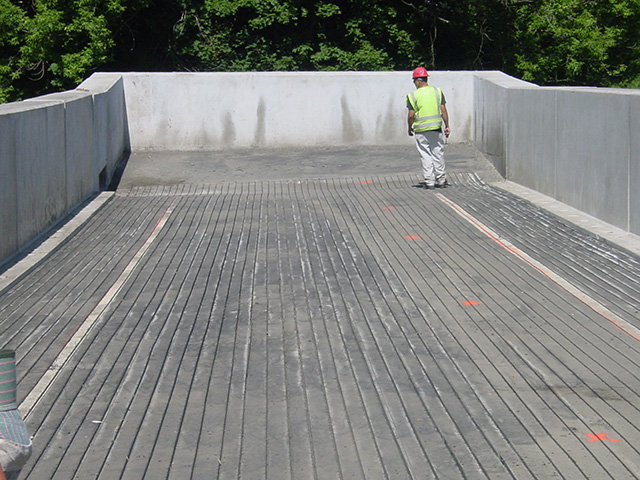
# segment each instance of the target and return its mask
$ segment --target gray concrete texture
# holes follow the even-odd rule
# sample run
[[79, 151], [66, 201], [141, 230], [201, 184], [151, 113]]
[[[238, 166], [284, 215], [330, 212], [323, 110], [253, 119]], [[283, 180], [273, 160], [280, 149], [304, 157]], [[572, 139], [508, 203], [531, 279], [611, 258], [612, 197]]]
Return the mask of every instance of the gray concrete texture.
[[[507, 145], [509, 140], [507, 136], [510, 128], [508, 119], [511, 110], [509, 92], [514, 91], [525, 91], [534, 86], [528, 83], [505, 75], [500, 72], [483, 72], [474, 78], [473, 133], [473, 141], [483, 153], [490, 158], [501, 175], [506, 178], [507, 174]], [[526, 128], [526, 124], [522, 123], [522, 127]]]
[[126, 135], [124, 98], [121, 78], [112, 76], [86, 81], [90, 88], [48, 95], [22, 102], [0, 105], [0, 208], [0, 262], [14, 254], [99, 191], [101, 171], [107, 181], [129, 148]]
[[437, 190], [420, 189], [417, 153], [410, 142], [404, 147], [351, 148], [175, 153], [136, 153], [130, 158], [117, 191], [73, 217], [85, 218], [45, 254], [0, 289], [0, 338], [18, 353], [19, 402], [34, 441], [34, 453], [23, 472], [23, 480], [195, 478], [199, 479], [522, 479], [635, 478], [640, 466], [640, 377], [637, 367], [640, 357], [640, 256], [612, 244], [508, 191], [519, 187], [502, 180], [481, 153], [468, 143], [446, 146], [451, 187]]
[[64, 123], [64, 103], [44, 102], [24, 102], [18, 105], [0, 105], [0, 111], [2, 118], [2, 146], [0, 150], [0, 161], [7, 176], [1, 179], [2, 184], [3, 226], [8, 229], [2, 232], [3, 240], [0, 244], [4, 256], [12, 253], [12, 249], [21, 246], [40, 233], [44, 225], [48, 225], [55, 221], [66, 203], [66, 174], [64, 136], [62, 135]]
[[[262, 147], [272, 148], [365, 145], [398, 145], [404, 143], [406, 135], [405, 95], [414, 89], [410, 72], [239, 72], [199, 74], [153, 73], [149, 74], [123, 73], [127, 105], [128, 121], [132, 150], [175, 151]], [[473, 72], [454, 72], [439, 71], [431, 73], [430, 84], [443, 88], [451, 110], [452, 128], [451, 143], [468, 142], [471, 138], [471, 125], [473, 102]]]
[[[0, 260], [7, 258], [107, 184], [127, 152], [200, 151], [335, 147], [346, 148], [407, 145], [404, 97], [412, 88], [409, 72], [250, 72], [189, 74], [163, 73], [98, 73], [72, 91], [0, 107], [0, 153], [2, 216], [0, 220]], [[639, 178], [640, 150], [636, 133], [639, 125], [638, 90], [541, 88], [496, 72], [432, 72], [431, 83], [445, 89], [453, 126], [450, 143], [474, 143], [504, 177], [632, 233], [640, 233], [640, 195], [635, 187]]]
[[637, 139], [639, 90], [539, 87], [493, 73], [479, 73], [475, 78], [474, 142], [492, 161], [498, 170], [505, 178], [549, 196], [581, 211], [635, 234], [639, 234], [637, 221], [640, 205], [636, 187], [640, 152]]
[[[228, 182], [284, 180], [302, 180], [322, 178], [341, 178], [366, 175], [385, 175], [397, 173], [411, 173], [419, 169], [419, 157], [414, 141], [407, 136], [406, 145], [400, 146], [324, 147], [289, 149], [235, 149], [212, 152], [136, 152], [131, 154], [117, 188], [128, 189], [135, 186], [145, 186], [193, 184], [206, 184], [220, 182]], [[452, 172], [475, 171], [487, 181], [497, 181], [501, 178], [492, 165], [470, 143], [446, 145], [448, 169]]]
[[[95, 170], [93, 162], [87, 160], [93, 158], [93, 99], [89, 93], [78, 91], [68, 91], [42, 96], [24, 103], [54, 102], [57, 110], [63, 114], [63, 121], [58, 116], [48, 123], [56, 129], [54, 133], [55, 139], [47, 138], [47, 153], [53, 154], [57, 153], [63, 155], [64, 169], [58, 164], [51, 171], [62, 176], [63, 183], [58, 190], [66, 194], [66, 198], [59, 208], [79, 205], [97, 190]], [[46, 154], [39, 157], [46, 158]], [[56, 142], [64, 142], [63, 145]]]
[[[622, 228], [627, 227], [629, 220], [629, 199], [630, 143], [632, 134], [629, 130], [629, 95], [621, 95], [614, 93], [604, 96], [578, 90], [568, 90], [557, 91], [557, 110], [556, 161], [556, 192], [554, 196], [563, 202], [577, 207], [584, 211], [597, 217], [606, 216], [611, 223]], [[592, 132], [598, 132], [598, 136], [590, 137]], [[572, 112], [571, 116], [565, 113]]]

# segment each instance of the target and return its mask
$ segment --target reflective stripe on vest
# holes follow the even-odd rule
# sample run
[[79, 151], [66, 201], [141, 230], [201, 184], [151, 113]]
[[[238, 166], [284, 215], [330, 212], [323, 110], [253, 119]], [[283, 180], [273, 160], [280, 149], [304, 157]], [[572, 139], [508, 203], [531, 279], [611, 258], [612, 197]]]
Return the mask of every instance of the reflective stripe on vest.
[[413, 130], [416, 132], [435, 130], [441, 129], [443, 120], [440, 107], [442, 99], [441, 89], [434, 87], [426, 86], [418, 89], [408, 95], [408, 99], [415, 111], [415, 115], [413, 126]]

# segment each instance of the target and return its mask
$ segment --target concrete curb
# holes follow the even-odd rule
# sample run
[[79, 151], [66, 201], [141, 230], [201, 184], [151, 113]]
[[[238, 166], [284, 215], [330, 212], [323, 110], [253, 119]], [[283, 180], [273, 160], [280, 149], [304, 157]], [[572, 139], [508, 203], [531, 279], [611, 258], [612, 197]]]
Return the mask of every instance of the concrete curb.
[[570, 206], [538, 192], [510, 181], [493, 182], [491, 185], [520, 197], [549, 212], [571, 223], [580, 229], [594, 235], [605, 242], [621, 248], [635, 255], [640, 255], [640, 236], [631, 233], [607, 223]]
[[28, 244], [7, 260], [5, 264], [12, 265], [0, 274], [0, 294], [34, 267], [44, 258], [63, 244], [77, 232], [79, 228], [87, 222], [89, 218], [99, 210], [115, 196], [115, 192], [103, 192], [80, 206], [44, 232], [38, 237]]

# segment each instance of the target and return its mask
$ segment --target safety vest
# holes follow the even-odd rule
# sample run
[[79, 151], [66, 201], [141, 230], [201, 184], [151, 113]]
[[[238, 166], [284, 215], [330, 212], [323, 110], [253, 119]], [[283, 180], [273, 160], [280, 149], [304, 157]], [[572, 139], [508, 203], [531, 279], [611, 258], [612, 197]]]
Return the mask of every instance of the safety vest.
[[440, 107], [442, 100], [442, 92], [440, 88], [429, 86], [424, 86], [407, 95], [407, 98], [415, 112], [413, 127], [414, 132], [421, 132], [441, 129], [443, 120]]

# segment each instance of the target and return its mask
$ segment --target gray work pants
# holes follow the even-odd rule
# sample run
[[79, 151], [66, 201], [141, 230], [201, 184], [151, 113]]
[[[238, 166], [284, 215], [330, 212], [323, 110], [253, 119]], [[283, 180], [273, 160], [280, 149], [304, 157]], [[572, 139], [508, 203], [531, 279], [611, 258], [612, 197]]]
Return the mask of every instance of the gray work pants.
[[427, 185], [432, 186], [436, 184], [440, 185], [444, 184], [446, 177], [444, 155], [444, 137], [442, 131], [427, 131], [423, 132], [415, 132], [416, 145], [421, 158], [424, 180]]

